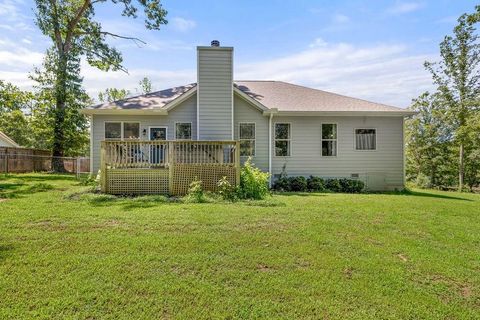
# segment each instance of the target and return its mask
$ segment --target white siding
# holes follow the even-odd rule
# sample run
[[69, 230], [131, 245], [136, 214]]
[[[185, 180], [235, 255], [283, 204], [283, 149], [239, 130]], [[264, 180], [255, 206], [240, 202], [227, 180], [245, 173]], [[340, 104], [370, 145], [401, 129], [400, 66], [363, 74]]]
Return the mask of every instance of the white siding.
[[[235, 95], [234, 100], [234, 139], [239, 140], [239, 123], [244, 122], [255, 123], [256, 137], [255, 145], [256, 144], [255, 156], [252, 160], [258, 168], [264, 171], [268, 171], [268, 117], [263, 116], [261, 111], [243, 99]], [[242, 162], [248, 158], [246, 157], [242, 157]]]
[[[119, 121], [140, 122], [140, 138], [148, 141], [148, 126], [164, 126], [168, 127], [167, 132], [167, 136], [168, 140], [175, 140], [175, 122], [192, 122], [192, 139], [196, 139], [196, 134], [197, 130], [196, 125], [196, 95], [194, 95], [182, 103], [169, 112], [168, 116], [152, 116], [154, 115], [137, 116], [127, 115], [123, 116], [101, 115], [94, 115], [93, 120], [93, 173], [96, 173], [100, 167], [100, 143], [104, 138], [104, 125], [105, 121]], [[147, 129], [147, 137], [142, 136], [143, 129]]]
[[[403, 188], [403, 117], [277, 117], [273, 119], [273, 127], [276, 122], [286, 122], [291, 123], [291, 157], [279, 157], [273, 156], [273, 174], [280, 174], [284, 166], [287, 174], [291, 176], [301, 175], [306, 176], [312, 175], [324, 177], [351, 177], [351, 174], [359, 174], [360, 178], [366, 181], [368, 176], [377, 180], [375, 183], [378, 184], [378, 176], [383, 176], [385, 180], [385, 185], [383, 189]], [[321, 157], [321, 123], [337, 123], [337, 157]], [[377, 151], [355, 151], [354, 128], [377, 128]], [[273, 153], [275, 152], [273, 144]]]
[[199, 140], [232, 140], [232, 107], [233, 91], [232, 80], [233, 82], [232, 58], [233, 48], [211, 47], [198, 47], [198, 102], [199, 118], [198, 118], [200, 130], [199, 135]]

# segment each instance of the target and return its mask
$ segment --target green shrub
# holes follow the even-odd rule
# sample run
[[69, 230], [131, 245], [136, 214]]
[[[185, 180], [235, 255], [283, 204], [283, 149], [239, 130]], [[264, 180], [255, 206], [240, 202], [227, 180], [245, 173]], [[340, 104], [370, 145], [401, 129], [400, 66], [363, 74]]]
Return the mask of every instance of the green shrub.
[[305, 177], [301, 176], [297, 176], [295, 177], [291, 177], [287, 180], [289, 180], [289, 187], [290, 191], [299, 192], [307, 191], [307, 181]]
[[325, 188], [330, 191], [335, 192], [341, 192], [341, 187], [340, 183], [338, 179], [327, 179], [325, 182]]
[[319, 177], [311, 176], [307, 179], [307, 187], [308, 191], [319, 192], [324, 191], [325, 189], [325, 184], [323, 179]]
[[290, 186], [289, 179], [285, 176], [281, 176], [275, 181], [272, 187], [274, 190], [279, 191], [290, 191]]
[[191, 203], [204, 203], [207, 201], [204, 190], [203, 191], [202, 181], [195, 179], [189, 186], [188, 192], [186, 196], [185, 197], [185, 201]]
[[221, 196], [223, 200], [234, 201], [237, 199], [237, 193], [238, 191], [236, 187], [231, 184], [228, 180], [226, 176], [222, 177], [217, 184], [218, 188], [218, 194]]
[[250, 158], [248, 158], [241, 170], [240, 181], [240, 186], [238, 194], [240, 198], [247, 199], [254, 199], [256, 200], [263, 199], [269, 194], [268, 183], [269, 177], [269, 173], [262, 172], [261, 170], [255, 167]]
[[349, 193], [358, 193], [362, 192], [364, 188], [364, 184], [363, 181], [350, 179], [343, 178], [339, 180], [340, 188], [341, 186], [340, 192]]

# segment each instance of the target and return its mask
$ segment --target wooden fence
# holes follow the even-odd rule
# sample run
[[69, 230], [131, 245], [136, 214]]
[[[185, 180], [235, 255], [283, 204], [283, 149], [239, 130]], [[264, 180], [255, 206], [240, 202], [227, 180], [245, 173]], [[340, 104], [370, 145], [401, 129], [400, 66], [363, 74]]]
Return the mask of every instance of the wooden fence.
[[191, 182], [196, 179], [201, 180], [206, 190], [215, 191], [219, 180], [223, 177], [227, 177], [231, 184], [235, 185], [239, 183], [240, 177], [240, 167], [239, 142], [235, 141], [147, 141], [129, 140], [127, 141], [103, 141], [101, 149], [101, 188], [104, 192], [114, 194], [143, 194], [168, 193], [174, 195], [182, 195], [186, 193]]
[[[50, 151], [38, 149], [24, 148], [0, 147], [0, 173], [15, 173], [38, 172], [45, 172], [52, 171], [52, 156]], [[66, 171], [70, 173], [85, 173], [90, 171], [90, 163], [89, 158], [81, 157], [59, 157], [63, 162]]]

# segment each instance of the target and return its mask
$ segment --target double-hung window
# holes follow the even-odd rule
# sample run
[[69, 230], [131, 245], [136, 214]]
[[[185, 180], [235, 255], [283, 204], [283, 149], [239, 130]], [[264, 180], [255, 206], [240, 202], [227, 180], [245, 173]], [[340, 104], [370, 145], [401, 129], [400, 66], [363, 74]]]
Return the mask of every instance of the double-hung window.
[[240, 152], [240, 156], [255, 156], [255, 142], [256, 132], [255, 123], [239, 123], [239, 130]]
[[275, 123], [275, 156], [290, 156], [291, 152], [291, 127], [289, 123]]
[[117, 139], [121, 140], [126, 139], [139, 139], [140, 135], [140, 124], [137, 122], [105, 122], [105, 139]]
[[327, 123], [323, 123], [325, 124], [322, 124], [321, 142], [322, 152], [322, 156], [337, 156], [337, 124]]
[[192, 138], [192, 124], [190, 123], [176, 123], [175, 134], [175, 139], [178, 140], [191, 140]]
[[361, 151], [372, 151], [376, 150], [376, 129], [370, 128], [372, 129], [367, 129], [363, 128], [365, 129], [355, 129], [355, 149]]

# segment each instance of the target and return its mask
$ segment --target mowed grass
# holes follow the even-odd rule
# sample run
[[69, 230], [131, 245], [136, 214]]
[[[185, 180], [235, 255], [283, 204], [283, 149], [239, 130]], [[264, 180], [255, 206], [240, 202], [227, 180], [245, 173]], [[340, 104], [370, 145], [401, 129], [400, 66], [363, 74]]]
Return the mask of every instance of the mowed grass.
[[0, 245], [0, 319], [147, 319], [151, 318], [206, 319], [296, 318], [309, 319], [480, 319], [480, 195], [415, 190], [408, 194], [299, 194], [277, 195], [267, 201], [253, 202], [195, 204], [173, 203], [160, 196], [125, 199], [91, 194], [71, 176], [28, 174], [0, 178]]

